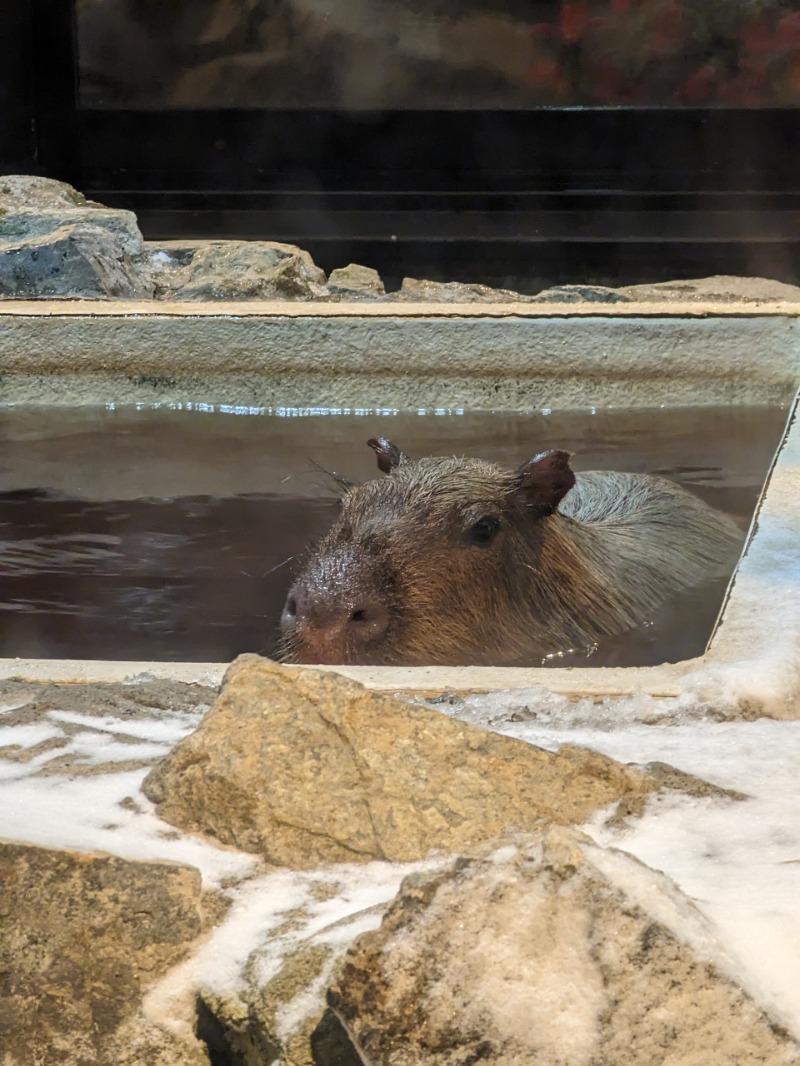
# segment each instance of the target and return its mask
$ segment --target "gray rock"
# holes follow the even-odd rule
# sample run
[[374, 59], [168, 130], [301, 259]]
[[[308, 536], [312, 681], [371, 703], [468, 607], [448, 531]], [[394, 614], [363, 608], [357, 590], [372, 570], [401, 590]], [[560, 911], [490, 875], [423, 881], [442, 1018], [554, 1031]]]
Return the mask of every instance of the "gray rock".
[[62, 211], [77, 208], [93, 208], [99, 206], [68, 184], [52, 179], [31, 175], [11, 175], [0, 178], [0, 202], [3, 212], [23, 210], [37, 211], [42, 210], [55, 210]]
[[28, 176], [0, 177], [0, 299], [75, 298], [150, 298], [154, 289], [141, 265], [142, 238], [133, 212], [109, 209], [89, 201], [70, 186], [50, 179]]
[[349, 951], [329, 991], [329, 1001], [364, 1061], [374, 1066], [459, 1066], [479, 1062], [487, 1066], [530, 1063], [539, 1066], [708, 1066], [712, 1063], [741, 1066], [783, 1066], [800, 1063], [800, 1047], [705, 955], [714, 936], [701, 916], [667, 879], [623, 853], [599, 849], [575, 831], [553, 826], [542, 838], [518, 839], [485, 849], [481, 856], [458, 859], [446, 872], [409, 877], [377, 931], [365, 933]]
[[150, 298], [153, 287], [110, 230], [82, 223], [63, 225], [43, 233], [33, 233], [15, 240], [8, 239], [0, 241], [0, 299], [19, 298]]
[[452, 282], [445, 283], [409, 278], [404, 278], [399, 292], [393, 294], [393, 299], [415, 301], [465, 303], [470, 302], [529, 302], [532, 298], [510, 290], [492, 288], [483, 284]]
[[0, 845], [0, 879], [3, 889], [0, 917], [0, 1041], [5, 1063], [26, 1066], [57, 1062], [63, 1066], [101, 1066], [147, 1062], [191, 1065], [207, 1061], [201, 1048], [192, 1044], [178, 1045], [168, 1033], [136, 1016], [144, 990], [185, 955], [204, 927], [200, 908], [200, 875], [195, 869], [162, 862], [133, 862], [105, 855], [89, 855], [8, 843]]
[[295, 246], [275, 242], [230, 240], [205, 242], [195, 241], [147, 243], [145, 251], [157, 288], [158, 298], [182, 301], [223, 299], [228, 300], [305, 300], [327, 295], [324, 272], [315, 265], [310, 254]]
[[345, 267], [334, 269], [329, 276], [327, 285], [328, 291], [334, 295], [340, 295], [352, 298], [364, 297], [371, 298], [380, 297], [385, 295], [384, 285], [378, 272], [371, 268], [357, 264], [350, 264]]
[[553, 302], [564, 303], [587, 302], [616, 303], [629, 301], [633, 298], [619, 290], [602, 286], [582, 285], [556, 285], [542, 291], [532, 298], [534, 302]]
[[548, 821], [574, 823], [632, 793], [653, 791], [658, 785], [649, 776], [589, 750], [565, 744], [556, 754], [458, 721], [436, 711], [373, 692], [335, 673], [282, 666], [249, 654], [238, 659], [229, 670], [217, 702], [196, 731], [184, 739], [145, 779], [144, 790], [166, 820], [183, 828], [199, 830], [280, 865], [306, 870], [324, 862], [416, 861], [435, 849], [452, 852], [492, 837], [510, 825], [528, 829]]
[[80, 193], [65, 183], [34, 176], [10, 176], [0, 178], [0, 249], [6, 244], [14, 244], [50, 234], [64, 227], [74, 227], [77, 233], [85, 228], [105, 231], [125, 256], [136, 257], [142, 252], [142, 238], [134, 212], [108, 208], [87, 199]]

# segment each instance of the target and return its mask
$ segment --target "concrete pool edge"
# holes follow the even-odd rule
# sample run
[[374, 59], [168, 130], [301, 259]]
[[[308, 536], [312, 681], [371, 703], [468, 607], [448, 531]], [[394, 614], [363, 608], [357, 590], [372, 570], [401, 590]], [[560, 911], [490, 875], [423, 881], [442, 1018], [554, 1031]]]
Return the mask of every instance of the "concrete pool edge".
[[[498, 668], [342, 668], [340, 672], [379, 690], [430, 694], [522, 689], [537, 686], [566, 697], [615, 698], [645, 694], [660, 699], [681, 698], [685, 693], [716, 690], [725, 698], [749, 699], [767, 670], [769, 681], [764, 711], [776, 717], [800, 716], [800, 584], [794, 561], [800, 559], [800, 429], [794, 420], [781, 448], [761, 503], [754, 536], [741, 563], [718, 630], [707, 653], [699, 659], [647, 668], [502, 669]], [[693, 405], [716, 402], [753, 402], [753, 395], [786, 401], [795, 395], [800, 375], [800, 354], [796, 318], [800, 313], [798, 305], [755, 306], [748, 304], [655, 307], [650, 318], [640, 306], [555, 305], [432, 309], [431, 305], [397, 308], [335, 305], [292, 307], [292, 314], [249, 307], [247, 318], [268, 331], [249, 339], [268, 338], [271, 323], [348, 320], [359, 328], [383, 318], [408, 329], [413, 347], [415, 324], [475, 325], [488, 318], [527, 327], [551, 323], [595, 328], [600, 317], [615, 345], [611, 353], [589, 336], [583, 363], [591, 368], [591, 395], [613, 406], [613, 398], [632, 394], [627, 379], [633, 372], [646, 379], [666, 337], [670, 364], [663, 371], [671, 378], [701, 363], [685, 394]], [[147, 308], [78, 302], [68, 305], [0, 307], [0, 353], [5, 385], [9, 377], [35, 375], [41, 339], [32, 353], [11, 349], [35, 335], [42, 323], [104, 323], [122, 331], [114, 343], [138, 346], [140, 357], [153, 336], [142, 338], [143, 318], [167, 333], [177, 320], [247, 326], [216, 305]], [[150, 678], [217, 685], [229, 664], [0, 659], [0, 678], [48, 682], [109, 682]], [[564, 407], [562, 383], [580, 370], [572, 360], [565, 369], [560, 342], [547, 353], [545, 375]], [[709, 336], [708, 325], [749, 323], [761, 326], [743, 339], [731, 329], [709, 352], [700, 349]], [[649, 338], [650, 361], [618, 359], [628, 342]], [[521, 332], [512, 342], [519, 368], [524, 370], [534, 338]], [[687, 333], [670, 335], [669, 326], [683, 327], [701, 325], [698, 349], [680, 350]], [[66, 364], [57, 350], [45, 373], [56, 393]], [[113, 366], [99, 386], [109, 402], [126, 402], [105, 390], [119, 375]], [[91, 352], [77, 364], [77, 374], [93, 374], [98, 364]], [[482, 363], [487, 375], [499, 358], [494, 350]], [[408, 372], [423, 365], [432, 337], [427, 337], [422, 354]], [[776, 568], [765, 558], [777, 548], [780, 565]], [[30, 403], [54, 402], [37, 390]], [[697, 391], [707, 372], [711, 388]], [[652, 378], [644, 382], [654, 400]], [[109, 334], [91, 334], [99, 344]], [[666, 378], [662, 372], [655, 382], [656, 390]], [[370, 327], [361, 340], [375, 339]], [[0, 387], [0, 401], [11, 401]], [[67, 347], [80, 341], [80, 331]], [[281, 359], [281, 372], [291, 366]]]
[[[329, 669], [376, 690], [431, 695], [447, 692], [465, 693], [545, 687], [557, 694], [573, 697], [627, 696], [642, 691], [658, 697], [676, 696], [681, 692], [681, 681], [693, 665], [701, 665], [702, 659], [661, 666], [640, 668], [574, 668], [566, 669], [475, 667], [307, 667], [311, 669]], [[92, 660], [0, 659], [0, 680], [20, 680], [44, 683], [106, 683], [163, 680], [217, 687], [230, 663], [145, 662]]]
[[61, 299], [0, 299], [0, 316], [35, 317], [173, 317], [206, 318], [220, 317], [253, 318], [285, 317], [298, 318], [332, 318], [351, 317], [374, 318], [548, 318], [642, 317], [646, 318], [769, 317], [800, 317], [800, 303], [791, 301], [722, 299], [716, 300], [640, 300], [620, 303], [599, 301], [483, 302], [446, 302], [405, 300], [397, 303], [373, 302], [366, 300], [328, 302], [265, 300], [172, 301]]
[[788, 403], [800, 379], [800, 304], [703, 303], [488, 305], [248, 304], [136, 304], [95, 301], [17, 303], [0, 301], [0, 403], [125, 404], [199, 404], [253, 408], [309, 409], [400, 408], [485, 409], [679, 406]]

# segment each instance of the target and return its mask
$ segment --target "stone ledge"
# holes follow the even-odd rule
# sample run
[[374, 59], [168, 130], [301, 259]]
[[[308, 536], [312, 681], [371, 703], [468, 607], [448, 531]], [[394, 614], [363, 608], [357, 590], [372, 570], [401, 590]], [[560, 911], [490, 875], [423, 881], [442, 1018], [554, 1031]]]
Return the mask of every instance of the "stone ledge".
[[615, 304], [600, 304], [590, 301], [570, 303], [551, 302], [462, 304], [416, 301], [389, 303], [368, 303], [361, 301], [326, 303], [268, 300], [233, 301], [217, 300], [192, 303], [173, 301], [95, 300], [77, 299], [0, 301], [0, 326], [5, 317], [17, 317], [204, 318], [380, 318], [393, 319], [438, 318], [456, 319], [517, 318], [523, 319], [570, 318], [734, 318], [782, 317], [797, 318], [800, 314], [800, 303], [791, 301], [657, 300]]
[[[499, 690], [516, 690], [545, 685], [554, 692], [574, 698], [591, 697], [621, 697], [644, 691], [659, 698], [676, 696], [681, 690], [681, 681], [702, 659], [655, 667], [593, 668], [423, 667], [389, 667], [345, 666], [325, 668], [380, 691], [432, 696], [448, 693], [468, 694]], [[229, 663], [197, 663], [177, 662], [41, 659], [16, 659], [0, 659], [0, 680], [18, 680], [65, 684], [75, 684], [167, 680], [207, 686], [218, 686], [228, 668]]]

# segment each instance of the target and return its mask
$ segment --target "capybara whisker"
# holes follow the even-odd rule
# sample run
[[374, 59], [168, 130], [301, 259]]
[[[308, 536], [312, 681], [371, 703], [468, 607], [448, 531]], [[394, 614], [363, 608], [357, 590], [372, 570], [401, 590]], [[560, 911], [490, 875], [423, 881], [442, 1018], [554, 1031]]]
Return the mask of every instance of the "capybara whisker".
[[294, 555], [285, 559], [268, 570], [262, 574], [262, 578], [263, 578], [273, 573], [293, 560], [295, 557]]

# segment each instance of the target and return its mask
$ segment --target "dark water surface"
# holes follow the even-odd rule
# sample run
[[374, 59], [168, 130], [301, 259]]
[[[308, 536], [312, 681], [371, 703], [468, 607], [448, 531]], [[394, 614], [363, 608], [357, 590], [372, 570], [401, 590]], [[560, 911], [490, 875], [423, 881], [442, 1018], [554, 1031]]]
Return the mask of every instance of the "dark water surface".
[[[225, 661], [244, 651], [274, 652], [278, 618], [298, 555], [328, 527], [336, 511], [335, 484], [316, 464], [355, 481], [379, 476], [366, 438], [385, 434], [411, 455], [458, 454], [482, 456], [513, 468], [543, 448], [562, 447], [574, 452], [574, 468], [646, 471], [671, 477], [747, 526], [785, 423], [784, 408], [706, 408], [601, 412], [410, 414], [406, 413], [274, 414], [238, 409], [16, 408], [0, 409], [0, 656]], [[598, 649], [589, 665], [649, 663], [701, 654], [724, 595], [724, 581], [695, 592], [621, 644]], [[554, 660], [554, 666], [584, 661], [577, 656]]]

